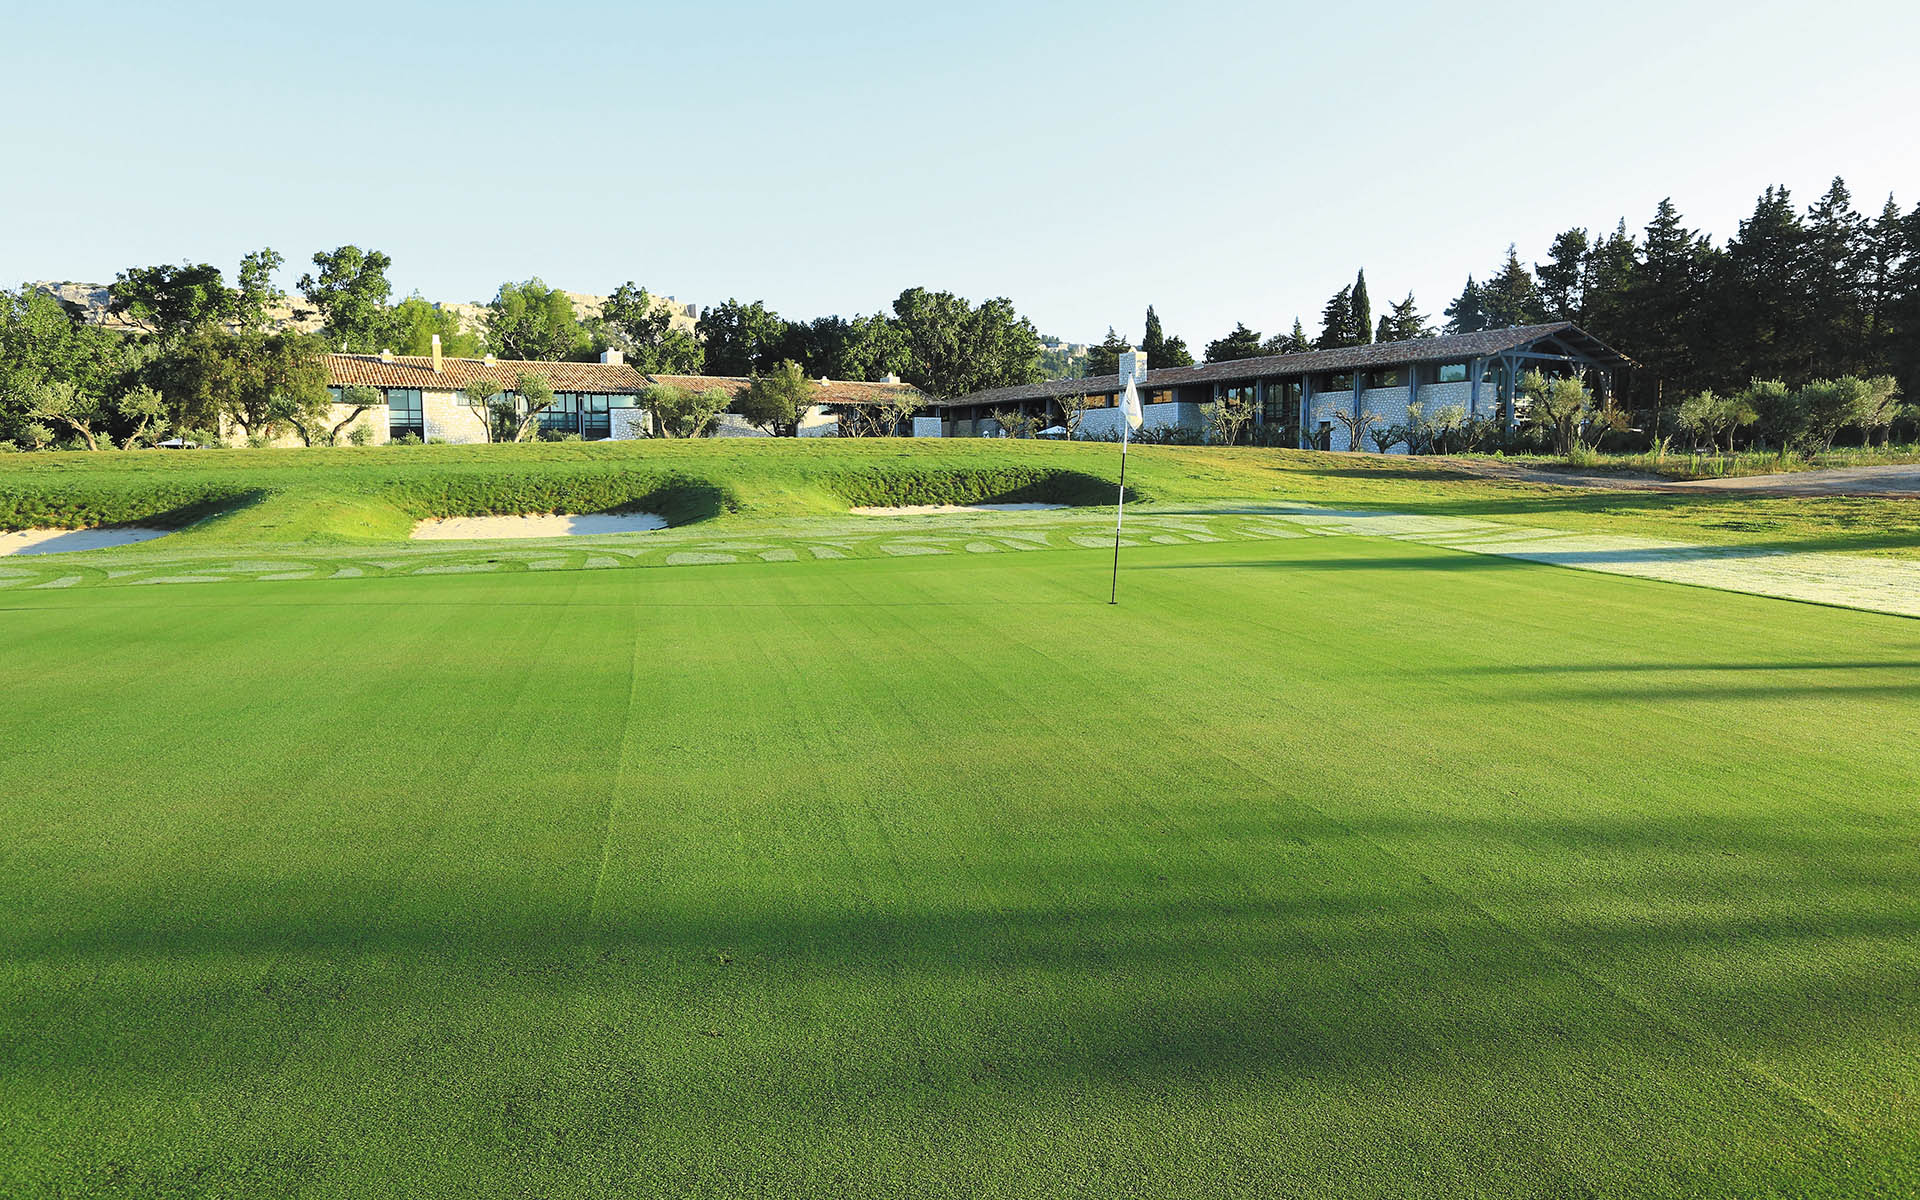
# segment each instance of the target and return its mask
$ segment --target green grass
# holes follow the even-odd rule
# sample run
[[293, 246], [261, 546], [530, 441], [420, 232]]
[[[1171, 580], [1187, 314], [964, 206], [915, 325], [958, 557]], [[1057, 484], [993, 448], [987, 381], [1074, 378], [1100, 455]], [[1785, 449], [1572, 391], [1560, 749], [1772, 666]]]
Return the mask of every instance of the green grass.
[[[141, 522], [185, 529], [166, 542], [167, 551], [221, 548], [257, 550], [395, 544], [419, 517], [532, 511], [652, 508], [675, 521], [750, 528], [766, 522], [843, 513], [849, 505], [1042, 499], [1076, 504], [1105, 503], [1118, 467], [1114, 446], [960, 440], [731, 440], [722, 441], [165, 452], [50, 453], [0, 456], [0, 529]], [[1601, 492], [1479, 478], [1415, 459], [1250, 449], [1142, 447], [1133, 451], [1128, 483], [1138, 499], [1169, 506], [1228, 498], [1289, 501], [1474, 517], [1543, 527], [1639, 534], [1689, 541], [1920, 557], [1920, 506], [1901, 500], [1854, 497], [1823, 499]]]
[[[1355, 538], [1131, 549], [1119, 608], [1105, 606], [1106, 555], [1094, 551], [0, 595], [0, 1194], [27, 1196], [1868, 1196], [1920, 1191], [1920, 742], [1920, 628], [1914, 622]], [[1236, 454], [1191, 467], [1288, 485], [1308, 470]], [[1370, 500], [1410, 480], [1319, 474]], [[1140, 457], [1142, 488], [1166, 487], [1180, 455]], [[1437, 505], [1468, 496], [1454, 480], [1417, 480]]]
[[1664, 452], [1608, 453], [1585, 451], [1571, 458], [1545, 455], [1505, 455], [1505, 460], [1552, 468], [1571, 468], [1588, 473], [1615, 473], [1633, 475], [1655, 475], [1677, 480], [1743, 477], [1839, 468], [1920, 464], [1920, 444], [1871, 447], [1842, 447], [1810, 453], [1794, 451], [1691, 452], [1681, 447]]

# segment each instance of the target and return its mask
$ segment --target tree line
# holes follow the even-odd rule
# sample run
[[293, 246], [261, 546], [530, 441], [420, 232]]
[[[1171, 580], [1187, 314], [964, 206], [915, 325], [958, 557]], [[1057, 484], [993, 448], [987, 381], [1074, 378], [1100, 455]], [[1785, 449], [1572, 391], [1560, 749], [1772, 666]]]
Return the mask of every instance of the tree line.
[[[1784, 187], [1768, 187], [1724, 244], [1688, 225], [1671, 199], [1662, 200], [1644, 229], [1633, 233], [1624, 218], [1604, 234], [1573, 226], [1552, 239], [1545, 261], [1527, 264], [1513, 245], [1492, 272], [1469, 276], [1435, 327], [1410, 294], [1374, 317], [1364, 271], [1325, 302], [1317, 334], [1310, 339], [1297, 316], [1290, 330], [1265, 336], [1243, 322], [1203, 347], [1207, 363], [1562, 320], [1576, 323], [1640, 364], [1624, 379], [1626, 404], [1672, 415], [1682, 401], [1709, 391], [1723, 398], [1749, 392], [1758, 380], [1797, 392], [1812, 382], [1891, 377], [1906, 396], [1920, 390], [1920, 205], [1905, 213], [1891, 196], [1872, 217], [1857, 211], [1844, 180], [1837, 177], [1819, 199], [1802, 210]], [[1142, 342], [1152, 368], [1191, 365], [1185, 342], [1165, 335], [1151, 306]], [[1086, 375], [1112, 374], [1116, 355], [1136, 347], [1111, 329], [1087, 357]], [[1783, 425], [1776, 405], [1774, 420], [1749, 422], [1756, 431]]]
[[[759, 302], [726, 301], [703, 310], [693, 331], [673, 327], [671, 312], [634, 281], [615, 289], [597, 314], [581, 318], [567, 294], [537, 279], [502, 284], [484, 308], [479, 331], [464, 327], [457, 313], [414, 295], [392, 303], [391, 258], [381, 251], [349, 245], [315, 254], [295, 286], [320, 327], [309, 335], [288, 326], [291, 298], [273, 282], [285, 259], [270, 248], [245, 255], [231, 281], [213, 264], [139, 266], [118, 273], [108, 295], [120, 328], [90, 322], [82, 310], [32, 287], [0, 292], [0, 446], [135, 446], [174, 436], [206, 443], [225, 425], [254, 440], [290, 429], [310, 443], [332, 441], [379, 398], [359, 392], [339, 397], [354, 410], [344, 421], [334, 412], [323, 359], [327, 352], [425, 355], [438, 335], [445, 355], [472, 358], [488, 351], [505, 360], [589, 361], [616, 348], [643, 374], [749, 376], [759, 384], [735, 400], [751, 421], [792, 431], [804, 413], [799, 384], [819, 376], [866, 381], [894, 375], [932, 394], [948, 395], [1041, 380], [1041, 336], [1005, 297], [975, 303], [949, 292], [910, 287], [895, 299], [890, 313], [789, 322]], [[662, 396], [665, 436], [711, 428], [716, 390], [693, 387]], [[526, 437], [525, 399], [518, 417], [492, 420], [489, 436]]]

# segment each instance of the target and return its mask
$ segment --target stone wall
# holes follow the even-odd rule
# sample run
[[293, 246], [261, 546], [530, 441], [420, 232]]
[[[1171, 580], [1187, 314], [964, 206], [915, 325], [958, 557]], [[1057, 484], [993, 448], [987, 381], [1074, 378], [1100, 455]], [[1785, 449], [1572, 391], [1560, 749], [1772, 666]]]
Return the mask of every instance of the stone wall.
[[422, 392], [422, 406], [425, 440], [459, 444], [484, 443], [487, 439], [484, 419], [458, 392], [442, 390], [427, 390]]
[[648, 409], [628, 407], [614, 407], [609, 410], [611, 440], [634, 440], [651, 436], [651, 415]]
[[912, 437], [943, 437], [943, 423], [940, 417], [917, 416], [912, 418]]
[[[1464, 382], [1424, 384], [1418, 389], [1424, 415], [1430, 418], [1434, 416], [1443, 408], [1456, 405], [1466, 411], [1470, 417], [1476, 414], [1471, 411], [1472, 383]], [[1489, 384], [1482, 388], [1483, 405], [1495, 391]]]
[[[1198, 404], [1185, 401], [1142, 405], [1142, 430], [1173, 427], [1202, 428], [1205, 423]], [[1118, 438], [1122, 419], [1118, 404], [1112, 407], [1086, 410], [1079, 431], [1083, 439]]]

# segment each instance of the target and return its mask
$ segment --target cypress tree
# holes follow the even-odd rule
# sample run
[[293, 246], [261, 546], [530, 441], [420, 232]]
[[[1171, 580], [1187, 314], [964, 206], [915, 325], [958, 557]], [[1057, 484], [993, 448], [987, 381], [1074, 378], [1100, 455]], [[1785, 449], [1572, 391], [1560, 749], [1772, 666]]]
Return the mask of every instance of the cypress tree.
[[1357, 345], [1371, 343], [1374, 331], [1371, 305], [1363, 269], [1358, 272], [1352, 293], [1352, 314], [1349, 328], [1350, 344]]
[[1146, 310], [1145, 329], [1140, 349], [1147, 353], [1149, 370], [1193, 365], [1193, 359], [1182, 338], [1164, 336], [1163, 326], [1151, 304]]

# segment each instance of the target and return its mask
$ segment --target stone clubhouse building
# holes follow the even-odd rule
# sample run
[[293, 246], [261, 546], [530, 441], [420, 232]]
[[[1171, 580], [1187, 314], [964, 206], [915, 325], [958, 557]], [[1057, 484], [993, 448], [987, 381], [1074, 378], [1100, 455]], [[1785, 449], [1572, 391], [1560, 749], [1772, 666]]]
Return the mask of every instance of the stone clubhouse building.
[[[597, 363], [444, 357], [436, 351], [426, 356], [330, 354], [324, 359], [337, 422], [353, 411], [340, 400], [345, 387], [369, 387], [379, 393], [380, 403], [359, 415], [340, 433], [343, 439], [360, 427], [370, 445], [409, 439], [457, 444], [486, 441], [485, 415], [469, 403], [462, 392], [473, 383], [492, 383], [510, 395], [522, 373], [540, 376], [554, 392], [554, 403], [537, 417], [540, 433], [551, 436], [575, 435], [584, 440], [624, 440], [651, 436], [651, 415], [645, 407], [645, 394], [656, 385], [674, 385], [700, 392], [718, 390], [735, 399], [752, 382], [746, 378], [647, 374], [625, 363], [619, 350], [604, 351]], [[817, 399], [799, 423], [801, 436], [830, 436], [837, 433], [841, 413], [852, 407], [883, 404], [903, 396], [925, 401], [918, 389], [894, 380], [876, 383], [817, 379]], [[716, 436], [767, 436], [735, 414], [722, 414]], [[298, 438], [282, 437], [282, 444], [298, 445]]]
[[[1585, 373], [1604, 397], [1632, 361], [1570, 322], [1554, 323], [1156, 370], [1146, 375], [1141, 398], [1147, 427], [1203, 429], [1203, 406], [1229, 396], [1252, 402], [1257, 424], [1278, 429], [1279, 442], [1323, 450], [1355, 450], [1334, 413], [1373, 414], [1382, 427], [1402, 423], [1412, 403], [1430, 415], [1456, 405], [1470, 417], [1517, 424], [1519, 378], [1533, 368], [1552, 374]], [[427, 356], [332, 354], [325, 359], [338, 421], [352, 410], [336, 403], [347, 386], [372, 387], [382, 399], [341, 431], [344, 438], [359, 426], [370, 444], [404, 439], [470, 444], [486, 440], [484, 417], [462, 394], [474, 382], [489, 382], [510, 393], [522, 372], [540, 375], [554, 391], [554, 404], [537, 418], [542, 435], [625, 441], [653, 434], [644, 396], [653, 386], [670, 385], [737, 396], [751, 384], [747, 378], [647, 374], [625, 363], [619, 350], [606, 350], [597, 363], [446, 358], [435, 351]], [[1055, 424], [1063, 397], [1084, 395], [1090, 404], [1081, 424], [1082, 437], [1111, 438], [1119, 434], [1119, 377], [1105, 376], [1005, 387], [948, 399], [932, 398], [893, 377], [881, 382], [816, 380], [817, 398], [798, 426], [800, 436], [835, 436], [848, 410], [909, 397], [922, 406], [902, 432], [921, 437], [998, 436], [994, 412], [1016, 410]], [[733, 413], [719, 417], [715, 436], [768, 436]]]
[[[1164, 369], [1148, 372], [1140, 393], [1146, 427], [1204, 428], [1203, 406], [1230, 395], [1253, 403], [1256, 423], [1282, 429], [1281, 440], [1307, 449], [1355, 450], [1333, 413], [1374, 414], [1382, 426], [1404, 423], [1409, 405], [1417, 402], [1427, 415], [1457, 405], [1473, 418], [1500, 419], [1510, 428], [1515, 424], [1518, 379], [1533, 368], [1549, 375], [1584, 372], [1602, 396], [1613, 392], [1618, 371], [1632, 365], [1629, 359], [1568, 321], [1545, 324]], [[1000, 431], [992, 412], [1016, 410], [1052, 423], [1060, 417], [1059, 398], [1084, 394], [1090, 404], [1080, 426], [1083, 437], [1115, 437], [1119, 431], [1118, 395], [1123, 386], [1117, 375], [999, 388], [932, 403], [941, 436], [988, 436]], [[933, 419], [916, 420], [931, 434]]]

